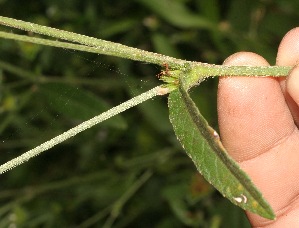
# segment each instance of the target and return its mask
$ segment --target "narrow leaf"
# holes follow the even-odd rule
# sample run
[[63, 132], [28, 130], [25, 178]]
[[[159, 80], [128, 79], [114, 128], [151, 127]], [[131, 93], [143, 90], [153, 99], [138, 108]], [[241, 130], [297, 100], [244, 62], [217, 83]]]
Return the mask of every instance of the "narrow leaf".
[[169, 104], [170, 120], [173, 126], [176, 135], [181, 144], [193, 161], [198, 170], [222, 195], [230, 200], [234, 204], [244, 209], [252, 212], [269, 219], [274, 219], [275, 215], [271, 207], [263, 197], [259, 190], [255, 186], [245, 172], [241, 170], [237, 163], [231, 158], [229, 156], [221, 143], [217, 132], [210, 127], [207, 122], [200, 113], [198, 109], [183, 86], [179, 86], [179, 88], [170, 93], [168, 100]]

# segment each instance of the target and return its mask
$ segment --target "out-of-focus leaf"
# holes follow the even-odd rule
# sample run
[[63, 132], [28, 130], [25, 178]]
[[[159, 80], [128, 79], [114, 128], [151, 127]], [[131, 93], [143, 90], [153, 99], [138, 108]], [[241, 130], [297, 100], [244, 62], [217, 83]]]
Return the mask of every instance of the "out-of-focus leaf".
[[276, 218], [271, 207], [251, 181], [245, 172], [241, 170], [237, 163], [230, 158], [220, 141], [218, 134], [210, 127], [205, 119], [201, 115], [195, 104], [181, 84], [178, 89], [170, 93], [169, 98], [169, 111], [170, 119], [174, 129], [175, 133], [183, 147], [191, 158], [202, 175], [219, 191], [234, 204], [244, 209], [260, 215], [266, 218], [272, 219]]
[[216, 22], [218, 22], [220, 17], [220, 13], [219, 0], [198, 0], [196, 1], [200, 8], [200, 11], [210, 20]]
[[159, 33], [155, 33], [152, 37], [152, 39], [155, 49], [156, 52], [159, 53], [177, 58], [180, 58], [180, 55], [177, 49], [174, 45], [172, 45], [171, 41], [165, 36], [164, 35]]
[[231, 7], [229, 8], [228, 19], [229, 22], [232, 27], [236, 30], [248, 30], [250, 25], [252, 9], [256, 3], [255, 1], [246, 0], [242, 1], [234, 0], [232, 1], [231, 2]]
[[[104, 101], [95, 95], [80, 88], [76, 88], [72, 86], [66, 84], [60, 83], [47, 83], [40, 86], [40, 93], [47, 99], [47, 104], [55, 111], [68, 117], [82, 120], [86, 120], [100, 114], [105, 111], [109, 109], [109, 105]], [[107, 125], [112, 126], [118, 128], [126, 128], [126, 123], [119, 114], [111, 119], [105, 121]]]
[[5, 112], [7, 112], [15, 110], [17, 107], [17, 102], [16, 97], [11, 94], [7, 94], [2, 98], [4, 99], [0, 100], [0, 113]]
[[167, 187], [163, 190], [163, 195], [165, 199], [166, 199], [177, 218], [178, 219], [184, 224], [190, 226], [195, 227], [199, 227], [203, 226], [203, 214], [199, 209], [198, 211], [190, 210], [190, 205], [186, 198], [187, 197], [189, 192], [187, 186], [183, 185], [179, 182], [177, 184], [171, 185]]
[[123, 19], [122, 21], [118, 20], [110, 23], [106, 25], [105, 29], [100, 30], [99, 33], [100, 37], [104, 39], [104, 38], [108, 38], [112, 36], [132, 29], [137, 23], [137, 21], [129, 19]]
[[41, 46], [32, 44], [30, 43], [28, 43], [18, 42], [20, 50], [24, 57], [31, 61], [33, 61], [36, 57], [41, 48]]
[[245, 228], [249, 228], [251, 227], [249, 222], [244, 212], [244, 211], [239, 208], [234, 206], [230, 203], [227, 201], [218, 201], [217, 203], [217, 207], [214, 207], [213, 210], [215, 213], [221, 215], [221, 225], [217, 227], [225, 228], [227, 227], [238, 228], [240, 227]]
[[199, 28], [210, 29], [214, 27], [212, 23], [208, 20], [190, 11], [184, 4], [184, 2], [175, 0], [150, 0], [152, 1], [144, 0], [136, 0], [141, 3], [145, 6], [151, 9], [152, 11], [171, 24], [178, 27], [185, 28]]

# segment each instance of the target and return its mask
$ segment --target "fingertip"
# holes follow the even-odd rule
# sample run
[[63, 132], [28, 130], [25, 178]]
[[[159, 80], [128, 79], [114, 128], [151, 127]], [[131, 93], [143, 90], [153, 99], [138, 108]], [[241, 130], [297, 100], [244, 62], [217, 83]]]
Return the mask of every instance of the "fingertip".
[[255, 66], [253, 65], [266, 66], [270, 64], [261, 56], [255, 53], [251, 52], [238, 52], [228, 57], [223, 63], [223, 65], [250, 65]]
[[283, 38], [279, 46], [278, 51], [276, 62], [277, 65], [283, 65], [290, 66], [295, 65], [298, 63], [299, 55], [299, 41], [298, 43], [299, 35], [299, 27], [296, 27], [288, 32]]
[[[238, 161], [248, 160], [258, 156], [269, 148], [279, 140], [289, 133], [293, 127], [293, 120], [286, 105], [279, 83], [275, 78], [267, 77], [222, 77], [219, 82], [218, 87], [218, 119], [219, 127], [223, 144], [227, 149], [232, 157]], [[266, 66], [270, 64], [261, 56], [254, 53], [246, 52], [242, 52], [233, 55], [226, 59], [225, 65], [241, 65]], [[286, 126], [283, 128], [280, 126]]]
[[[288, 32], [284, 37], [281, 42], [279, 46], [277, 55], [276, 64], [282, 66], [294, 66], [298, 65], [299, 61], [299, 27], [296, 27]], [[299, 112], [297, 86], [298, 82], [297, 77], [298, 79], [298, 71], [294, 69], [294, 71], [288, 77], [286, 81], [285, 78], [280, 78], [280, 83], [282, 91], [285, 97], [285, 100], [292, 115], [296, 125], [299, 126]]]
[[[255, 53], [251, 52], [238, 52], [231, 55], [227, 58], [224, 60], [223, 65], [230, 66], [268, 66], [269, 64], [266, 59], [265, 59], [261, 56]], [[234, 94], [244, 90], [249, 85], [256, 82], [256, 78], [246, 77], [220, 77], [219, 83], [218, 86], [218, 91], [220, 95], [223, 91], [227, 91], [234, 99]], [[238, 91], [233, 91], [236, 90]]]
[[295, 66], [290, 73], [286, 81], [286, 88], [289, 94], [293, 99], [296, 103], [298, 106], [299, 102], [299, 66]]

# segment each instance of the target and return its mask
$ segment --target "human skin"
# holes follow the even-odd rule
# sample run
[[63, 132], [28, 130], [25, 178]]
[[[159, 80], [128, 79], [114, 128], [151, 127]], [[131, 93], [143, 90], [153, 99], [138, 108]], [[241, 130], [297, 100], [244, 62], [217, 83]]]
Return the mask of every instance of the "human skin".
[[[219, 79], [218, 94], [218, 107], [219, 125], [222, 142], [230, 154], [248, 174], [270, 204], [275, 212], [277, 220], [268, 220], [251, 213], [247, 212], [248, 219], [253, 227], [279, 228], [284, 227], [299, 227], [299, 133], [298, 129], [299, 123], [299, 69], [296, 65], [299, 61], [299, 27], [288, 32], [282, 40], [278, 50], [276, 64], [282, 66], [295, 66], [287, 78], [255, 77], [223, 77]], [[264, 58], [256, 54], [248, 52], [241, 52], [230, 56], [223, 65], [242, 65], [265, 66], [270, 65]]]

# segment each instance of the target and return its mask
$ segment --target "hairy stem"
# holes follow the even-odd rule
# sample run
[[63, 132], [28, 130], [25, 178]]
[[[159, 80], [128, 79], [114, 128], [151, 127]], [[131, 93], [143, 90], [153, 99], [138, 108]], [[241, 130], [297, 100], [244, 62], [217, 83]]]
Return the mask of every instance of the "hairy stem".
[[[98, 47], [93, 47], [80, 44], [71, 43], [67, 42], [63, 42], [55, 40], [51, 40], [47, 39], [34, 37], [25, 35], [21, 35], [5, 32], [1, 32], [0, 30], [0, 37], [2, 38], [26, 42], [48, 46], [61, 48], [75, 50], [93, 53], [101, 54], [105, 54], [107, 53], [103, 53], [102, 49], [96, 48]], [[110, 53], [106, 54], [109, 55], [109, 54]]]
[[85, 45], [85, 46], [94, 47], [98, 49], [98, 53], [102, 54], [115, 56], [138, 61], [142, 61], [156, 64], [163, 65], [163, 63], [168, 63], [172, 67], [182, 68], [186, 61], [174, 58], [151, 52], [146, 51], [116, 43], [95, 38], [83, 35], [44, 26], [32, 23], [5, 17], [0, 16], [0, 24], [7, 26], [16, 28], [27, 31], [49, 36], [56, 38], [78, 43]]
[[287, 76], [289, 71], [291, 70], [291, 67], [270, 66], [268, 67], [240, 66], [234, 66], [234, 67], [209, 64], [205, 63], [188, 61], [174, 58], [151, 52], [146, 51], [116, 43], [74, 33], [32, 23], [0, 16], [0, 24], [44, 35], [50, 36], [56, 38], [78, 43], [83, 45], [77, 45], [73, 44], [47, 40], [45, 39], [13, 35], [9, 35], [2, 33], [2, 37], [12, 39], [25, 41], [40, 44], [79, 50], [101, 54], [110, 55], [128, 59], [162, 65], [166, 63], [170, 68], [183, 70], [196, 69], [199, 77], [203, 78], [211, 76]]
[[267, 76], [278, 77], [287, 76], [293, 67], [291, 66], [261, 66], [257, 67], [249, 66], [226, 66], [214, 65], [210, 64], [206, 66], [200, 65], [195, 65], [185, 72], [183, 71], [179, 72], [177, 77], [181, 77], [184, 78], [186, 88], [190, 88], [197, 85], [207, 77], [220, 76], [232, 76], [263, 77], [269, 77]]
[[124, 111], [141, 103], [154, 97], [158, 95], [162, 95], [168, 91], [158, 86], [131, 99], [119, 105], [114, 107], [107, 111], [91, 119], [86, 121], [71, 129], [36, 147], [0, 166], [0, 174], [1, 174], [27, 161], [31, 158], [38, 155], [43, 152], [68, 139], [87, 129]]
[[[192, 71], [194, 71], [193, 75], [196, 75], [194, 79], [190, 78], [190, 87], [194, 86], [198, 82], [205, 78], [213, 76], [274, 76], [278, 77], [282, 76], [286, 76], [293, 67], [287, 66], [266, 66], [262, 67], [244, 66], [225, 66], [210, 64], [205, 64], [203, 63], [199, 64], [196, 62], [191, 62], [187, 61], [184, 63], [188, 63]], [[88, 52], [100, 54], [103, 54], [101, 50], [95, 47], [91, 47], [83, 45], [65, 42], [57, 41], [46, 39], [14, 34], [0, 31], [0, 37], [19, 41], [27, 42], [49, 46], [62, 48]]]

